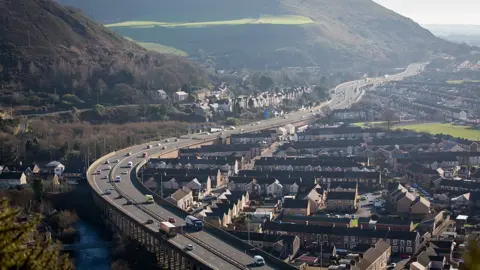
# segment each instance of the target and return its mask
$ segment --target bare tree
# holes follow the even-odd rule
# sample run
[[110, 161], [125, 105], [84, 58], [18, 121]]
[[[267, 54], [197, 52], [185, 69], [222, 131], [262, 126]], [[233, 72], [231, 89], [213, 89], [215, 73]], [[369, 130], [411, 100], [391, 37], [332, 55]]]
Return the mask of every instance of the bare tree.
[[389, 134], [392, 126], [397, 117], [396, 118], [395, 112], [389, 109], [386, 109], [383, 114], [383, 118], [387, 125], [387, 130]]

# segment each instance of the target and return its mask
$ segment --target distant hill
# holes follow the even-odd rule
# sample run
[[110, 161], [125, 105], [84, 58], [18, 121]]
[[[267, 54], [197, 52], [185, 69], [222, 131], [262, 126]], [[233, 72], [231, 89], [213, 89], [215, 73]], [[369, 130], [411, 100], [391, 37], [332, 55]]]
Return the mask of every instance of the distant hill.
[[436, 25], [424, 25], [424, 27], [430, 30], [434, 34], [439, 37], [443, 38], [450, 41], [462, 43], [463, 42], [471, 45], [480, 46], [480, 25], [440, 25], [434, 24]]
[[349, 67], [396, 66], [423, 59], [433, 50], [452, 50], [452, 44], [436, 37], [413, 21], [381, 6], [370, 0], [186, 0], [57, 0], [63, 3], [80, 8], [93, 19], [105, 24], [111, 24], [112, 29], [123, 35], [138, 41], [157, 43], [179, 49], [200, 60], [211, 59], [222, 67], [254, 67], [309, 66], [319, 66], [331, 69], [344, 69]]
[[162, 88], [172, 92], [187, 83], [201, 85], [205, 79], [203, 71], [183, 57], [150, 52], [97, 23], [90, 21], [80, 12], [72, 8], [64, 7], [50, 0], [1, 0], [0, 8], [0, 106], [23, 105], [42, 106], [46, 104], [59, 104], [65, 108], [90, 106], [97, 103], [120, 104], [136, 102], [149, 98], [145, 90]]

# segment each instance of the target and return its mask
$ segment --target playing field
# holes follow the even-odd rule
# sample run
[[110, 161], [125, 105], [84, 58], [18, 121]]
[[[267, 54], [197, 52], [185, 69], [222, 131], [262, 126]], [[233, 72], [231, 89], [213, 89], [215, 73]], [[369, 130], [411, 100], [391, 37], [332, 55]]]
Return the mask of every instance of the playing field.
[[417, 124], [401, 126], [396, 126], [396, 128], [401, 129], [406, 129], [415, 131], [420, 132], [426, 132], [432, 134], [448, 134], [455, 137], [463, 138], [473, 140], [480, 140], [480, 130], [474, 130], [469, 127], [465, 126], [448, 124], [434, 123], [430, 124]]
[[182, 27], [187, 27], [191, 28], [200, 27], [205, 27], [233, 25], [246, 25], [265, 24], [288, 25], [296, 25], [313, 24], [316, 22], [311, 19], [307, 17], [302, 16], [288, 15], [283, 16], [263, 16], [259, 18], [249, 18], [233, 20], [223, 21], [194, 22], [168, 22], [146, 21], [128, 21], [117, 23], [104, 25], [107, 27], [114, 28], [142, 28], [165, 27], [169, 28]]

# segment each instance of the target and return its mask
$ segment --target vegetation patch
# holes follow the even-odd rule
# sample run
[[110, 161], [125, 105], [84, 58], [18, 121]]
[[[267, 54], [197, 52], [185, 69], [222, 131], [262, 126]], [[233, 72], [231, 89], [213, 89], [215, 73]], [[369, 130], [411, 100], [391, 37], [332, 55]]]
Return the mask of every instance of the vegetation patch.
[[297, 25], [312, 24], [317, 23], [310, 18], [304, 16], [290, 15], [285, 15], [281, 16], [262, 16], [259, 18], [248, 18], [233, 20], [214, 21], [194, 22], [169, 22], [147, 21], [127, 21], [118, 23], [108, 24], [104, 26], [111, 28], [142, 28], [165, 27], [171, 28], [182, 27], [196, 27], [200, 28], [204, 27], [221, 26], [232, 25], [230, 26], [239, 25], [271, 24], [280, 25]]
[[144, 42], [136, 41], [131, 38], [127, 37], [125, 37], [127, 40], [135, 42], [139, 45], [148, 50], [151, 51], [162, 53], [171, 54], [182, 56], [189, 56], [186, 52], [173, 47], [168, 46], [157, 43], [149, 42]]
[[418, 132], [424, 132], [432, 134], [446, 134], [450, 135], [454, 137], [458, 137], [473, 140], [478, 140], [480, 137], [480, 130], [475, 130], [468, 126], [457, 125], [436, 123], [432, 123], [428, 124], [420, 124], [406, 125], [397, 128], [402, 129], [412, 130]]
[[448, 80], [447, 83], [450, 84], [455, 84], [472, 83], [480, 83], [480, 80], [473, 80], [465, 79], [463, 80]]

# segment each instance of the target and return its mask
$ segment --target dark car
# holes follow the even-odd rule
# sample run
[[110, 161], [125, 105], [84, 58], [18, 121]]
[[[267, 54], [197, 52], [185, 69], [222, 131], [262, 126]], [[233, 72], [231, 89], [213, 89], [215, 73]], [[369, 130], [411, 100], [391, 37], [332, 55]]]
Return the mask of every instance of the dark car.
[[144, 223], [148, 224], [152, 224], [155, 222], [151, 219], [149, 219]]
[[127, 204], [128, 205], [132, 205], [133, 203], [131, 201], [127, 201], [126, 205]]

